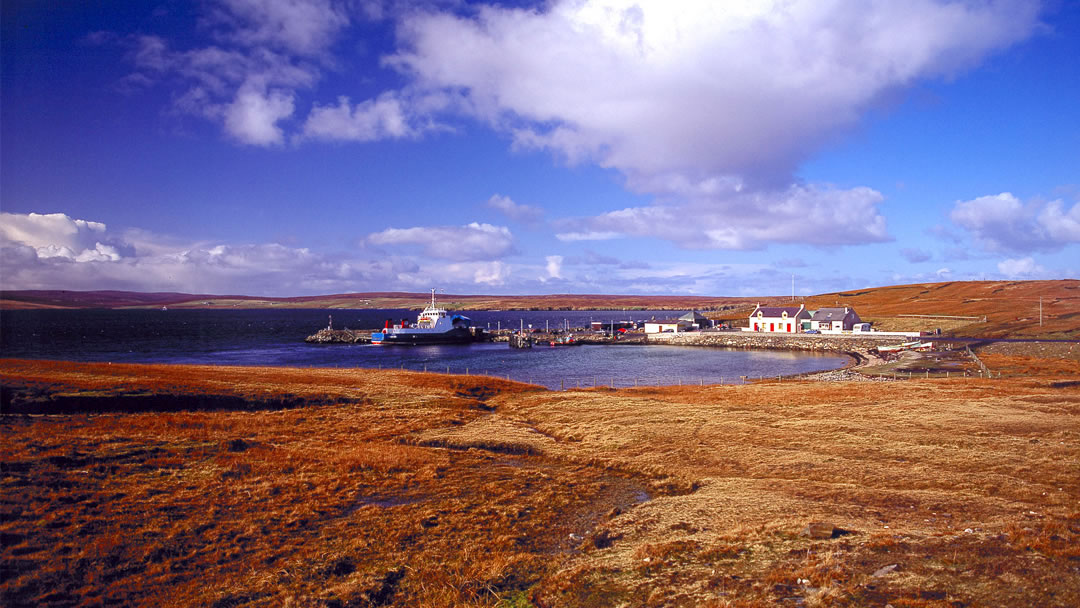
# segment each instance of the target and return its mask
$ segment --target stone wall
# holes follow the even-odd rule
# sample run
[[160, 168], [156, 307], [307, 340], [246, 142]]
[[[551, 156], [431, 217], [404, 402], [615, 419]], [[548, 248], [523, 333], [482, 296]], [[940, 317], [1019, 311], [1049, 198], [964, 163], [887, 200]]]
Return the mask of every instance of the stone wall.
[[650, 334], [646, 337], [649, 343], [740, 348], [827, 351], [849, 352], [866, 350], [879, 346], [900, 344], [911, 339], [899, 336], [803, 334], [792, 334], [757, 332], [683, 332], [685, 333]]

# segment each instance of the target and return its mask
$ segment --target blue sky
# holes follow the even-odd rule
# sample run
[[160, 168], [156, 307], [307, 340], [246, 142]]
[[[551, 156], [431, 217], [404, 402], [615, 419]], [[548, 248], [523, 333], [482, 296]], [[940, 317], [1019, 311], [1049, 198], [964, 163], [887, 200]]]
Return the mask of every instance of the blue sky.
[[1080, 4], [1074, 2], [793, 0], [785, 2], [552, 1], [491, 4], [453, 1], [207, 0], [200, 2], [96, 2], [58, 8], [38, 1], [3, 1], [0, 86], [0, 285], [5, 289], [119, 289], [283, 296], [438, 288], [457, 293], [596, 293], [766, 295], [803, 294], [914, 282], [954, 280], [1076, 278], [1080, 272]]

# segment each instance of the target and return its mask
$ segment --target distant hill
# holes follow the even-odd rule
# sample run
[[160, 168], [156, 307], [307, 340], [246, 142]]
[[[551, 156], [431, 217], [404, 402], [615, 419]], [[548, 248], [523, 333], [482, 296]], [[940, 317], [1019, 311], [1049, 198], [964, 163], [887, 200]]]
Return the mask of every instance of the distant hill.
[[[700, 310], [717, 319], [744, 320], [755, 305], [805, 305], [809, 310], [829, 306], [849, 306], [881, 329], [924, 330], [938, 328], [957, 335], [988, 337], [1046, 337], [1068, 339], [1080, 338], [1080, 280], [1048, 281], [992, 281], [931, 283], [893, 286], [829, 293], [791, 300], [789, 295], [753, 298], [733, 297], [606, 295], [563, 294], [510, 296], [439, 294], [439, 302], [448, 308], [463, 310], [582, 310], [607, 309]], [[59, 308], [143, 308], [167, 306], [175, 308], [422, 308], [431, 296], [426, 293], [378, 292], [284, 298], [111, 291], [0, 291], [0, 309]], [[1040, 297], [1042, 301], [1042, 326], [1039, 322]]]
[[[995, 281], [951, 282], [903, 285], [823, 294], [805, 299], [807, 307], [813, 309], [825, 306], [853, 306], [864, 319], [889, 319], [893, 323], [900, 323], [905, 319], [918, 320], [904, 315], [932, 315], [973, 317], [977, 320], [939, 318], [937, 326], [953, 327], [956, 334], [989, 337], [1028, 337], [1035, 336], [1068, 339], [1080, 338], [1080, 280], [1056, 280], [1052, 281]], [[1040, 298], [1042, 307], [1042, 323], [1040, 327]]]
[[28, 291], [0, 291], [0, 308], [11, 309], [44, 308], [112, 308], [153, 307], [183, 303], [205, 298], [217, 298], [222, 296], [200, 295], [170, 292], [149, 293], [120, 291], [26, 290]]

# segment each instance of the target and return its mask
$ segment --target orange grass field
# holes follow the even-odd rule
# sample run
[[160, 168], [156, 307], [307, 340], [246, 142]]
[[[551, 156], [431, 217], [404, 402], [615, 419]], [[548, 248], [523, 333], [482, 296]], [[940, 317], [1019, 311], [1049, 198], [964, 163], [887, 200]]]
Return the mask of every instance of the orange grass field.
[[1006, 353], [985, 355], [986, 364], [1007, 370], [1006, 378], [859, 382], [790, 381], [754, 385], [553, 392], [492, 378], [365, 370], [116, 365], [0, 360], [4, 416], [0, 417], [0, 606], [431, 606], [858, 606], [929, 607], [1080, 606], [1080, 365], [1074, 358], [1047, 360]]

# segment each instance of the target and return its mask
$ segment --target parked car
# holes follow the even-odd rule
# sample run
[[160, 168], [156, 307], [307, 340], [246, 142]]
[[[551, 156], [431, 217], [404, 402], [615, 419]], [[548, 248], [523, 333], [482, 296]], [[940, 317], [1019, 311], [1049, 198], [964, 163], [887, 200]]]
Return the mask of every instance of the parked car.
[[821, 332], [818, 330], [810, 329], [812, 330], [807, 330], [803, 333], [810, 334], [818, 334]]

